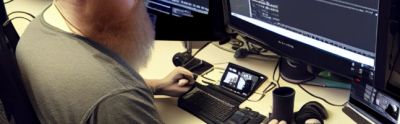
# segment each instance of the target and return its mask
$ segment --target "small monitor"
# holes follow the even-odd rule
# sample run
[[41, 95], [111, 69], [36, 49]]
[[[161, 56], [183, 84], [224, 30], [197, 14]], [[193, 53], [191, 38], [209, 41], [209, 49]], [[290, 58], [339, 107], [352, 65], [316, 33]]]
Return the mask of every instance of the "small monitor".
[[351, 77], [356, 72], [356, 68], [361, 68], [367, 71], [374, 71], [375, 67], [376, 49], [378, 40], [378, 20], [380, 16], [379, 9], [379, 0], [358, 1], [328, 0], [234, 0], [229, 0], [230, 9], [229, 18], [229, 26], [233, 31], [254, 39], [281, 55], [296, 60], [328, 70], [335, 72], [342, 75]]
[[260, 85], [262, 83], [266, 80], [266, 76], [243, 67], [230, 63], [227, 67], [223, 75], [221, 80], [220, 85], [221, 86], [235, 93], [245, 97], [249, 97]]
[[154, 27], [156, 32], [156, 40], [168, 40], [191, 41], [215, 41], [220, 40], [223, 36], [225, 31], [223, 17], [223, 11], [222, 4], [221, 0], [211, 0], [213, 1], [205, 0], [147, 0], [146, 6], [150, 17], [153, 22]]
[[396, 59], [398, 60], [393, 60], [397, 62], [398, 63], [394, 63], [397, 65], [393, 65], [394, 67], [388, 69], [387, 72], [388, 74], [389, 72], [388, 83], [386, 86], [386, 90], [391, 93], [396, 95], [397, 98], [400, 98], [400, 94], [398, 93], [400, 90], [400, 58]]

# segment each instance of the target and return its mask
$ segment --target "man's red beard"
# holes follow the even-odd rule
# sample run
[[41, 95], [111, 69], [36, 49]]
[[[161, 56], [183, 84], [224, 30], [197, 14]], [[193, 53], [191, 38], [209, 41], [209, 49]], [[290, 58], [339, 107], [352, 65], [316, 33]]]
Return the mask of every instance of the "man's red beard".
[[97, 16], [97, 21], [95, 22], [92, 30], [93, 32], [89, 34], [85, 34], [90, 38], [100, 43], [106, 47], [110, 49], [116, 53], [126, 61], [127, 61], [129, 65], [137, 71], [141, 68], [146, 66], [148, 60], [151, 55], [151, 49], [153, 48], [154, 40], [154, 32], [149, 18], [144, 6], [139, 6], [133, 9], [131, 15], [121, 18], [112, 18], [104, 16]]

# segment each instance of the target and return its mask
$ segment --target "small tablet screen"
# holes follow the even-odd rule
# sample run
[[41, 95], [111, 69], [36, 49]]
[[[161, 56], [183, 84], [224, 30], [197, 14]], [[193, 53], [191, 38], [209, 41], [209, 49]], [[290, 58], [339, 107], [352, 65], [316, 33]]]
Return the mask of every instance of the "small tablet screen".
[[223, 75], [221, 80], [220, 85], [221, 86], [235, 93], [245, 97], [249, 97], [259, 86], [262, 82], [266, 80], [266, 77], [261, 74], [258, 73], [246, 68], [230, 63], [229, 63]]

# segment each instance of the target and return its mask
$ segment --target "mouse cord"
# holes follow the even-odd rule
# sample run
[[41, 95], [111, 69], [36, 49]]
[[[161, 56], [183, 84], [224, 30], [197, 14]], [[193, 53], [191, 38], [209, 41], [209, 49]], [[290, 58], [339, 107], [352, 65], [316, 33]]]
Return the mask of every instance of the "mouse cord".
[[280, 75], [279, 73], [277, 78], [279, 79], [275, 79], [275, 76], [277, 72], [279, 66], [282, 60], [282, 58], [279, 58], [274, 68], [272, 80], [276, 82], [279, 89], [280, 86], [279, 81], [281, 76]]

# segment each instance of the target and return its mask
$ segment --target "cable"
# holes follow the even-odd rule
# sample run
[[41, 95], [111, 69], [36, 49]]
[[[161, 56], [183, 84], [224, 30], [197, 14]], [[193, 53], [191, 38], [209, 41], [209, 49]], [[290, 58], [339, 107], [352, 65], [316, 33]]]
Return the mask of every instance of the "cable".
[[13, 2], [15, 0], [11, 0], [4, 2], [4, 4], [7, 4]]
[[278, 75], [278, 80], [275, 79], [275, 76], [279, 66], [282, 60], [283, 59], [279, 58], [274, 69], [273, 74], [273, 80], [277, 82], [278, 88], [280, 87], [279, 81], [280, 75]]
[[194, 57], [201, 51], [211, 43], [213, 42], [211, 41], [208, 42], [196, 51], [192, 56], [193, 57]]
[[194, 74], [201, 77], [210, 81], [217, 82], [217, 81], [208, 77], [205, 76], [207, 75], [215, 70], [215, 68], [211, 68], [210, 70], [205, 72], [201, 74], [192, 73]]
[[248, 41], [246, 41], [247, 50], [251, 50], [253, 48], [251, 47], [250, 46], [250, 42]]
[[[302, 90], [311, 96], [315, 98], [319, 99], [332, 106], [334, 106], [341, 107], [346, 105], [347, 104], [347, 100], [345, 103], [341, 104], [335, 104], [331, 102], [330, 102], [327, 100], [323, 98], [312, 93], [303, 87], [302, 84], [304, 84], [306, 82], [311, 81], [309, 80], [301, 82], [298, 84], [297, 84]], [[279, 80], [278, 78], [277, 83], [279, 86]]]
[[14, 11], [10, 13], [7, 15], [9, 17], [14, 14], [19, 13], [25, 14], [33, 18], [34, 18], [36, 17], [32, 14], [24, 11]]
[[[62, 17], [66, 23], [68, 28], [72, 31], [71, 32], [75, 33], [73, 34], [79, 33], [83, 35], [84, 33], [78, 28], [69, 21], [58, 6], [56, 5], [58, 4], [54, 4], [54, 6]], [[43, 11], [46, 11], [51, 7], [51, 5], [47, 8], [45, 8], [47, 9]], [[75, 29], [76, 31], [73, 30]]]
[[280, 88], [280, 81], [279, 83], [281, 76], [281, 74], [278, 74], [278, 77], [276, 83], [277, 81], [278, 88]]
[[[391, 69], [389, 75], [388, 80], [386, 82], [387, 85], [391, 79], [392, 75], [394, 71], [400, 55], [400, 50], [398, 50], [396, 54], [396, 56], [391, 68], [389, 69]], [[395, 38], [392, 40], [396, 41], [398, 40], [395, 40], [399, 38]], [[398, 43], [398, 47], [400, 48], [400, 43]], [[398, 37], [397, 35], [396, 37]]]
[[31, 20], [25, 17], [17, 16], [19, 17], [14, 17], [8, 20], [7, 20], [3, 23], [3, 27], [7, 26], [10, 22], [16, 19], [24, 19], [30, 22], [31, 22]]
[[306, 89], [300, 84], [297, 85], [304, 91], [315, 98], [319, 99], [332, 106], [334, 106], [341, 107], [346, 105], [347, 103], [346, 101], [345, 103], [338, 105], [340, 104], [336, 104], [332, 103], [325, 99], [310, 92]]
[[229, 42], [232, 46], [232, 49], [237, 50], [239, 48], [243, 47], [244, 46], [244, 42], [240, 40], [234, 39], [233, 39]]
[[221, 62], [217, 63], [212, 63], [212, 65], [217, 65], [228, 64], [230, 62]]
[[277, 85], [275, 83], [271, 82], [270, 83], [263, 91], [263, 93], [260, 93], [254, 92], [254, 94], [257, 94], [262, 96], [256, 100], [253, 100], [247, 99], [247, 101], [254, 102], [258, 102], [262, 100], [268, 92], [269, 92], [274, 89]]

